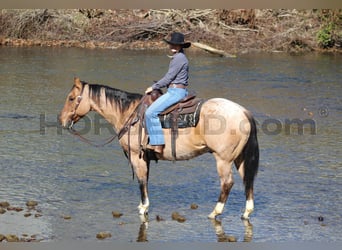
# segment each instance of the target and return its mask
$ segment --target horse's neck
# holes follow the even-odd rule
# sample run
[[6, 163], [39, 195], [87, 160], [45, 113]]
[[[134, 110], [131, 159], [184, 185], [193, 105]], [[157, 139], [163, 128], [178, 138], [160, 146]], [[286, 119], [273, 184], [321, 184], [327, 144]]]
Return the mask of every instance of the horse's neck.
[[105, 98], [101, 96], [100, 100], [97, 103], [94, 99], [93, 102], [92, 109], [98, 113], [103, 117], [111, 124], [112, 124], [116, 131], [117, 132], [121, 130], [129, 117], [134, 111], [137, 106], [139, 102], [140, 101], [134, 101], [130, 104], [128, 109], [124, 111], [121, 111], [120, 108], [110, 102], [107, 102]]

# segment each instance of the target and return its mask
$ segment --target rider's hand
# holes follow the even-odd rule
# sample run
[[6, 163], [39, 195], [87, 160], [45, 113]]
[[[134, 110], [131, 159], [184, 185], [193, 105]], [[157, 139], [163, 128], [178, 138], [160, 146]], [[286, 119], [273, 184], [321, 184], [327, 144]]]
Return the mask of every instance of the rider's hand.
[[152, 87], [148, 87], [145, 91], [145, 94], [148, 94], [152, 92], [153, 91]]

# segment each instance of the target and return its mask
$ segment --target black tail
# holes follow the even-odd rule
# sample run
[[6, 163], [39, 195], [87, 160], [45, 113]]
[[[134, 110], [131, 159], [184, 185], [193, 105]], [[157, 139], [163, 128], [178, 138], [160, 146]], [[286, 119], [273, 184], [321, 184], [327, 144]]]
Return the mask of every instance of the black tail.
[[258, 171], [259, 163], [259, 147], [257, 137], [257, 129], [255, 120], [249, 112], [245, 112], [246, 116], [248, 119], [250, 123], [251, 129], [249, 137], [247, 142], [242, 152], [244, 161], [244, 179], [243, 181], [245, 185], [245, 191], [247, 197], [248, 193], [253, 190], [254, 179]]

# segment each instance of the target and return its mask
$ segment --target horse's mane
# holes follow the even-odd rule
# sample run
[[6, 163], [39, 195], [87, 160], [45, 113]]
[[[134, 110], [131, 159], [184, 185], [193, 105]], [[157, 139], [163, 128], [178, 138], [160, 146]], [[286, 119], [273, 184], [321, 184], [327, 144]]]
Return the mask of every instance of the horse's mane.
[[126, 111], [130, 106], [131, 103], [135, 101], [142, 99], [142, 95], [137, 93], [132, 93], [121, 90], [107, 86], [98, 84], [91, 84], [82, 81], [83, 87], [87, 84], [89, 87], [89, 98], [91, 98], [99, 102], [101, 94], [102, 89], [104, 89], [105, 96], [106, 100], [106, 102], [110, 102], [112, 105], [116, 105], [120, 110], [122, 112]]

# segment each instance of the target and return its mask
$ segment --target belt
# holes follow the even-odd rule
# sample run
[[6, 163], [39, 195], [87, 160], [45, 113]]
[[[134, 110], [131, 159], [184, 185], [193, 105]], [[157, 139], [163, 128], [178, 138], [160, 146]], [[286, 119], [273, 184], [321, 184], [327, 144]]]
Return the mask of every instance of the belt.
[[179, 88], [186, 89], [184, 88], [188, 87], [183, 84], [179, 84], [171, 83], [169, 86], [169, 88]]

